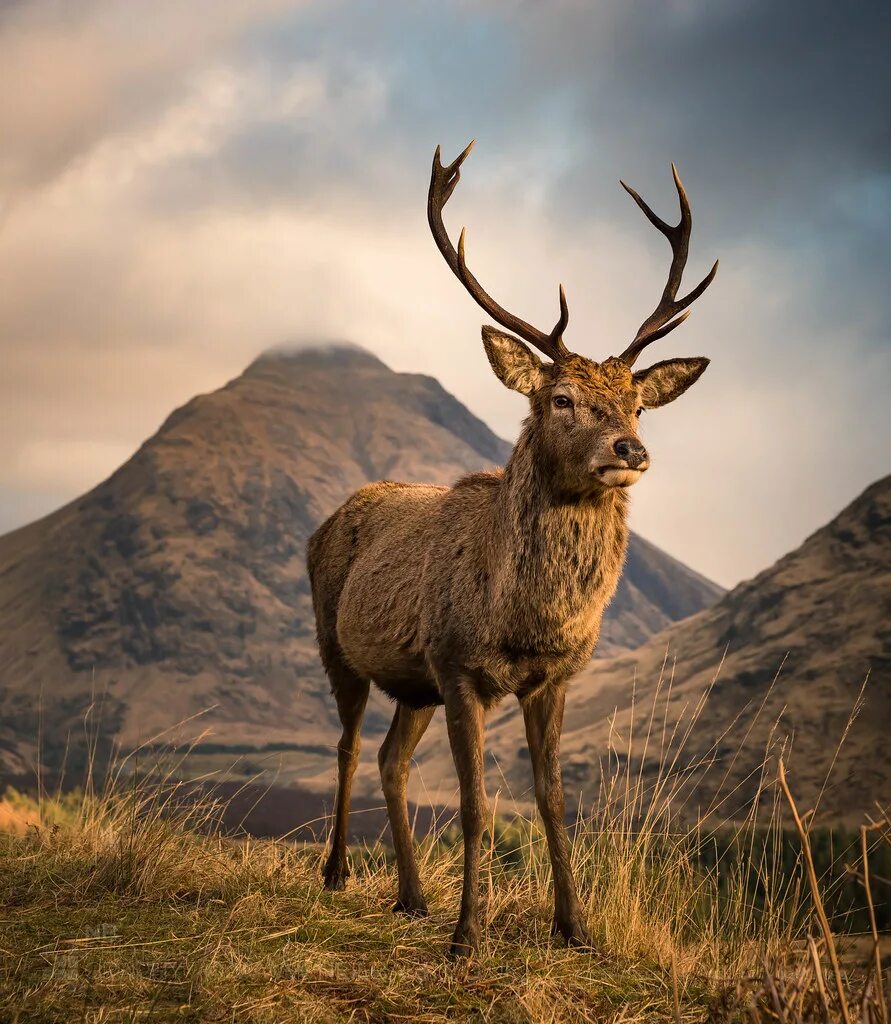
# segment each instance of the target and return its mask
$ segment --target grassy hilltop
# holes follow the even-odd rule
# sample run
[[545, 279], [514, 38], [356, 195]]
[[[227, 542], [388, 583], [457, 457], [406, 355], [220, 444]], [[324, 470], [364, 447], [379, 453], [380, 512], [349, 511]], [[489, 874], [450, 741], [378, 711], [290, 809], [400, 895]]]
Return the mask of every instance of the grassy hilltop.
[[[578, 829], [575, 844], [576, 873], [588, 905], [596, 952], [567, 951], [549, 937], [550, 893], [546, 848], [534, 822], [494, 820], [486, 844], [483, 878], [487, 909], [482, 952], [471, 962], [453, 964], [445, 955], [460, 891], [461, 852], [452, 828], [436, 831], [422, 843], [422, 874], [432, 915], [421, 922], [392, 914], [395, 873], [381, 844], [353, 850], [353, 877], [345, 893], [326, 893], [320, 885], [321, 848], [219, 834], [219, 806], [184, 802], [174, 773], [139, 781], [119, 766], [104, 790], [31, 800], [10, 791], [0, 805], [0, 1021], [92, 1021], [385, 1022], [394, 1021], [592, 1022], [740, 1020], [771, 1021], [844, 1020], [834, 967], [838, 942], [818, 929], [803, 859], [780, 871], [778, 845], [780, 791], [771, 784], [772, 808], [762, 822], [754, 812], [710, 860], [700, 855], [711, 839], [705, 826], [679, 828], [670, 814], [671, 786], [667, 778], [662, 794], [642, 791], [634, 779], [618, 773], [595, 816]], [[850, 1020], [881, 1021], [878, 989], [882, 975], [868, 937], [839, 962], [839, 977]], [[891, 837], [886, 826], [866, 832], [870, 864], [888, 870]], [[857, 846], [845, 854], [862, 875]]]

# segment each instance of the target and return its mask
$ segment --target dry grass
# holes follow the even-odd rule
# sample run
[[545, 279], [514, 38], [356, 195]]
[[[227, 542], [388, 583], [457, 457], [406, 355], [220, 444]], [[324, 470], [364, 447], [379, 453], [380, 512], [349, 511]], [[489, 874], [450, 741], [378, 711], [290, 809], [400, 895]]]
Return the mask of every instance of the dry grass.
[[[3, 1004], [21, 1008], [23, 1021], [166, 1019], [270, 1021], [407, 1020], [597, 1021], [667, 1016], [672, 1013], [674, 960], [683, 1020], [701, 1020], [714, 992], [714, 918], [698, 927], [689, 911], [703, 897], [692, 870], [658, 870], [643, 857], [607, 885], [600, 872], [614, 873], [622, 850], [593, 835], [580, 835], [575, 849], [581, 875], [591, 886], [591, 915], [601, 948], [596, 956], [562, 949], [549, 938], [550, 906], [542, 842], [534, 825], [526, 822], [528, 871], [505, 870], [491, 845], [486, 861], [487, 927], [483, 953], [471, 964], [452, 965], [444, 956], [460, 887], [460, 851], [433, 838], [422, 844], [423, 873], [432, 913], [428, 921], [408, 921], [389, 912], [396, 881], [383, 849], [360, 850], [355, 859], [355, 877], [346, 893], [328, 894], [319, 886], [321, 851], [277, 842], [237, 841], [196, 831], [171, 796], [145, 785], [140, 793], [86, 802], [81, 820], [72, 826], [31, 827], [25, 836], [0, 837], [5, 961], [2, 977]], [[727, 955], [739, 957], [737, 937]], [[199, 817], [205, 823], [214, 816], [202, 808]]]
[[[803, 871], [793, 879], [778, 870], [765, 837], [780, 829], [782, 792], [764, 765], [748, 812], [735, 826], [737, 843], [749, 856], [704, 869], [696, 852], [717, 824], [714, 805], [692, 828], [678, 817], [688, 782], [704, 767], [682, 759], [684, 737], [667, 737], [654, 726], [640, 739], [644, 752], [656, 747], [661, 766], [654, 784], [627, 767], [646, 758], [621, 758], [603, 783], [599, 805], [577, 828], [572, 856], [598, 951], [592, 954], [564, 949], [550, 938], [550, 874], [544, 840], [534, 820], [493, 821], [484, 855], [485, 925], [481, 953], [469, 963], [452, 963], [444, 956], [459, 897], [462, 853], [445, 828], [420, 845], [421, 871], [432, 916], [419, 922], [390, 913], [397, 880], [385, 846], [353, 850], [354, 875], [346, 892], [329, 894], [320, 887], [321, 849], [278, 841], [227, 838], [219, 833], [220, 808], [211, 801], [189, 802], [175, 763], [140, 778], [127, 758], [110, 772], [104, 789], [32, 801], [12, 793], [0, 804], [8, 826], [0, 838], [0, 1020], [27, 1021], [320, 1021], [396, 1021], [591, 1022], [747, 1020], [797, 1024], [810, 1020], [862, 1019], [869, 1024], [884, 1024], [880, 957], [835, 976], [833, 936], [811, 939], [810, 909], [819, 907], [819, 880], [812, 889], [806, 825], [802, 824]], [[868, 880], [868, 841], [863, 839], [864, 863], [851, 866]], [[888, 828], [876, 828], [869, 836], [888, 842]], [[755, 880], [762, 899], [751, 897]]]
[[[427, 847], [424, 872], [432, 914], [426, 922], [411, 922], [389, 913], [396, 879], [382, 856], [368, 856], [357, 863], [357, 876], [346, 894], [326, 894], [319, 885], [320, 852], [267, 842], [240, 843], [174, 831], [151, 839], [128, 828], [98, 836], [74, 836], [61, 829], [3, 842], [3, 903], [9, 915], [2, 943], [8, 953], [2, 980], [6, 1006], [19, 1006], [27, 1020], [129, 1019], [132, 1014], [162, 1020], [180, 1013], [192, 1020], [447, 1020], [451, 1019], [614, 1020], [631, 1005], [637, 1015], [668, 1013], [671, 997], [670, 968], [643, 953], [631, 958], [606, 949], [598, 956], [580, 955], [554, 945], [548, 935], [549, 912], [544, 893], [531, 891], [528, 879], [498, 879], [489, 901], [487, 942], [479, 959], [468, 965], [452, 965], [444, 956], [459, 891], [458, 855]], [[709, 987], [688, 972], [682, 980], [687, 1019], [701, 1018]]]

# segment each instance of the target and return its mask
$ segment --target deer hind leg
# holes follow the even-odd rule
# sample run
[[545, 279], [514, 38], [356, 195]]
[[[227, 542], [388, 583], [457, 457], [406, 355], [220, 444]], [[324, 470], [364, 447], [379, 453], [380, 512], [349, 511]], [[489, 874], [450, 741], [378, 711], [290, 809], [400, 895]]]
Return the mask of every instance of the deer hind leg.
[[412, 830], [409, 822], [406, 792], [411, 756], [433, 717], [435, 706], [415, 709], [399, 702], [392, 724], [382, 745], [378, 757], [382, 787], [386, 801], [398, 871], [398, 897], [392, 910], [414, 916], [427, 916], [428, 910], [422, 892], [413, 842]]
[[343, 730], [338, 747], [338, 776], [330, 851], [323, 870], [325, 888], [333, 890], [343, 889], [349, 873], [346, 857], [347, 833], [352, 779], [358, 762], [360, 746], [360, 731], [370, 687], [369, 682], [358, 676], [345, 666], [339, 665], [335, 667], [329, 664], [328, 670]]

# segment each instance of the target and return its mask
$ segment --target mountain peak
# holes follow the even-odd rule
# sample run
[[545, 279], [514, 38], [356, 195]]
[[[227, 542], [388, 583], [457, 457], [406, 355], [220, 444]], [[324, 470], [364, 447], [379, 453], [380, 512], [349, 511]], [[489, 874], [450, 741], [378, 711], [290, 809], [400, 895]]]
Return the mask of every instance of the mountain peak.
[[299, 372], [311, 368], [363, 368], [387, 370], [386, 364], [366, 349], [349, 341], [341, 340], [332, 340], [306, 344], [295, 344], [287, 343], [267, 349], [248, 365], [242, 376], [253, 376]]

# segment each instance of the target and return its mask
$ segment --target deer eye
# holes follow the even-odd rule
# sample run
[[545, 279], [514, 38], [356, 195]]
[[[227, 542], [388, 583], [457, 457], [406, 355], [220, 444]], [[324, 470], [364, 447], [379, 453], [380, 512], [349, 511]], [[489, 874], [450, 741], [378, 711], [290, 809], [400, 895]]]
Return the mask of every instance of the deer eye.
[[564, 395], [558, 395], [553, 398], [553, 403], [556, 408], [569, 408], [573, 405], [571, 399]]

